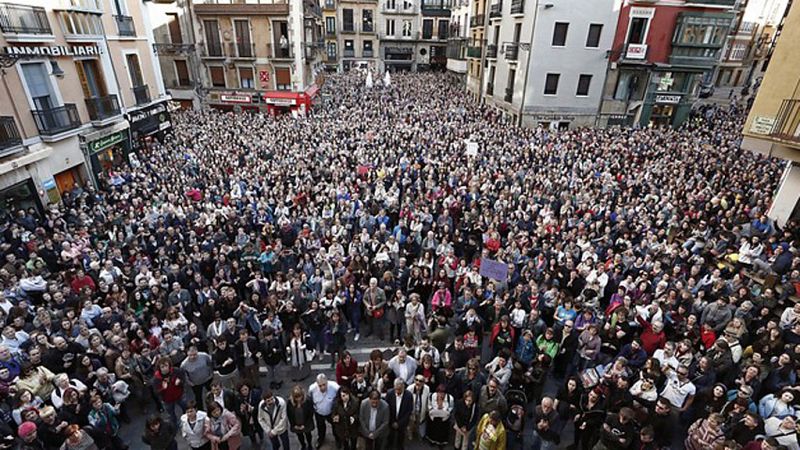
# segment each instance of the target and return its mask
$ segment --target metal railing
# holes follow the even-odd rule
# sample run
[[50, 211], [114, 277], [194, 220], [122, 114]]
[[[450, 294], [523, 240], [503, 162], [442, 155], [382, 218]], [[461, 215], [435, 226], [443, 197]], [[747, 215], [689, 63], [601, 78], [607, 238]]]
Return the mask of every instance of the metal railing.
[[285, 48], [281, 47], [280, 44], [276, 45], [271, 44], [267, 44], [267, 54], [271, 56], [276, 59], [292, 59], [294, 56], [291, 42], [287, 44], [289, 45]]
[[498, 2], [491, 5], [490, 6], [489, 18], [496, 18], [501, 17], [502, 13], [502, 2]]
[[781, 140], [790, 141], [800, 144], [800, 99], [785, 99], [782, 102], [770, 135]]
[[353, 24], [343, 24], [343, 25], [340, 30], [340, 33], [355, 33], [356, 31], [355, 25]]
[[136, 33], [132, 17], [123, 15], [114, 15], [114, 18], [117, 25], [118, 33], [120, 36], [135, 37]]
[[256, 58], [256, 51], [255, 44], [250, 42], [241, 42], [239, 43], [229, 43], [227, 50], [228, 50], [227, 55], [231, 57], [240, 58]]
[[194, 44], [184, 44], [162, 43], [154, 43], [153, 47], [157, 54], [167, 55], [170, 54], [184, 54], [193, 52], [195, 48]]
[[498, 49], [497, 45], [492, 44], [488, 45], [487, 44], [486, 53], [486, 57], [489, 58], [497, 58], [497, 53]]
[[519, 47], [518, 43], [510, 43], [506, 44], [505, 51], [504, 55], [506, 60], [511, 61], [515, 61], [518, 59]]
[[355, 57], [355, 53], [354, 49], [344, 49], [343, 52], [343, 57], [351, 57], [349, 58]]
[[467, 49], [467, 56], [471, 58], [480, 58], [481, 56], [482, 51], [482, 47], [478, 46], [469, 46]]
[[335, 54], [326, 53], [326, 62], [333, 63], [337, 62], [337, 55]]
[[332, 37], [336, 36], [336, 32], [337, 31], [333, 30], [326, 29], [325, 34], [326, 36], [331, 37]]
[[471, 28], [480, 27], [484, 26], [485, 20], [485, 16], [482, 14], [478, 15], [474, 15], [470, 20], [470, 26]]
[[524, 0], [512, 0], [510, 12], [512, 14], [520, 14], [524, 12]]
[[112, 117], [117, 116], [121, 113], [117, 96], [113, 94], [108, 96], [87, 98], [86, 100], [86, 104], [90, 119], [94, 121], [101, 121]]
[[22, 140], [13, 117], [9, 116], [2, 116], [0, 119], [0, 156], [3, 150], [22, 144]]
[[364, 33], [374, 33], [374, 25], [372, 24], [362, 24], [361, 32]]
[[374, 54], [373, 50], [363, 50], [362, 53], [362, 57], [369, 58], [373, 57], [374, 55]]
[[0, 4], [0, 30], [5, 33], [32, 34], [42, 34], [49, 35], [53, 34], [47, 16], [45, 8], [14, 4]]
[[101, 0], [62, 0], [62, 5], [71, 9], [91, 11], [98, 12], [102, 12], [103, 10], [102, 4]]
[[220, 58], [224, 57], [223, 49], [221, 43], [216, 43], [212, 44], [206, 43], [206, 45], [201, 48], [201, 56], [209, 58]]
[[47, 136], [55, 135], [78, 127], [82, 124], [75, 104], [66, 104], [62, 106], [44, 110], [31, 110], [33, 117], [40, 134]]
[[136, 105], [141, 105], [149, 103], [151, 99], [149, 93], [149, 89], [147, 85], [142, 85], [140, 86], [134, 86], [132, 89], [136, 103]]
[[336, 9], [336, 2], [332, 0], [326, 0], [323, 5], [323, 10], [330, 11], [335, 11]]

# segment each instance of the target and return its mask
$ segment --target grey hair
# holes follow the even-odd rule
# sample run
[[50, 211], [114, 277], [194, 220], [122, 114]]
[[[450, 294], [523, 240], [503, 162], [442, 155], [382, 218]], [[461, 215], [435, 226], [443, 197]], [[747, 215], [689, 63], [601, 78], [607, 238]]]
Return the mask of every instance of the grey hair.
[[394, 386], [397, 387], [405, 387], [405, 383], [406, 384], [404, 380], [400, 378], [396, 378], [394, 381]]
[[323, 383], [329, 381], [324, 373], [321, 373], [317, 375], [316, 380], [319, 383]]

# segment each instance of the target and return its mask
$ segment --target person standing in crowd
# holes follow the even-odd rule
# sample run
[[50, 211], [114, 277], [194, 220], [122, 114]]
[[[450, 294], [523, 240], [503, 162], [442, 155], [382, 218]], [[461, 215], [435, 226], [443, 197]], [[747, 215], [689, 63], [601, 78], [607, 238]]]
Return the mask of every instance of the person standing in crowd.
[[341, 386], [338, 392], [331, 418], [333, 426], [333, 431], [337, 441], [344, 450], [356, 450], [356, 446], [359, 433], [359, 423], [360, 405], [355, 398], [352, 397], [350, 389], [346, 386]]
[[282, 449], [287, 450], [290, 448], [289, 444], [287, 406], [286, 401], [282, 398], [273, 394], [272, 390], [267, 390], [263, 395], [262, 399], [258, 406], [258, 422], [265, 436], [265, 439], [269, 439], [271, 445], [274, 450]]
[[414, 400], [412, 395], [406, 388], [406, 383], [399, 377], [394, 379], [393, 390], [386, 394], [386, 402], [389, 408], [389, 428], [387, 448], [397, 450], [403, 449], [406, 437], [407, 429], [412, 418]]
[[141, 440], [153, 450], [178, 450], [177, 442], [175, 439], [177, 430], [173, 424], [167, 421], [163, 421], [160, 416], [152, 416], [146, 421], [144, 433]]
[[483, 415], [477, 426], [476, 433], [476, 449], [485, 450], [501, 450], [506, 448], [506, 434], [501, 414], [497, 411], [493, 411]]
[[205, 435], [206, 428], [207, 414], [203, 411], [199, 410], [195, 400], [191, 400], [187, 402], [185, 413], [181, 416], [179, 426], [181, 435], [188, 445], [191, 450], [209, 450], [211, 446], [210, 442]]
[[191, 388], [196, 402], [201, 402], [203, 398], [203, 390], [208, 391], [213, 377], [213, 362], [211, 356], [203, 352], [199, 352], [196, 346], [190, 346], [187, 350], [187, 357], [181, 362], [180, 367], [183, 372], [186, 373], [187, 383]]
[[291, 430], [296, 434], [301, 446], [301, 450], [308, 450], [312, 449], [312, 433], [315, 427], [315, 414], [313, 401], [307, 397], [305, 391], [299, 386], [295, 386], [291, 392], [291, 398], [287, 405], [287, 417]]
[[385, 447], [387, 437], [390, 432], [390, 414], [389, 405], [381, 397], [378, 391], [372, 390], [366, 399], [361, 402], [359, 413], [359, 418], [360, 434], [364, 438], [366, 450], [378, 450]]
[[211, 444], [211, 450], [238, 450], [241, 444], [241, 425], [235, 414], [227, 410], [217, 402], [212, 402], [208, 407], [205, 436]]

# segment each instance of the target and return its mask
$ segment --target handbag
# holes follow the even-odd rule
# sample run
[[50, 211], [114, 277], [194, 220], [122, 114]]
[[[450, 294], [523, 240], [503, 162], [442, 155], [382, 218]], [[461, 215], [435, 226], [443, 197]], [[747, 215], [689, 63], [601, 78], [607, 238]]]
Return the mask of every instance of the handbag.
[[385, 311], [383, 307], [379, 308], [378, 308], [372, 311], [372, 314], [373, 318], [378, 319], [380, 319], [384, 317]]

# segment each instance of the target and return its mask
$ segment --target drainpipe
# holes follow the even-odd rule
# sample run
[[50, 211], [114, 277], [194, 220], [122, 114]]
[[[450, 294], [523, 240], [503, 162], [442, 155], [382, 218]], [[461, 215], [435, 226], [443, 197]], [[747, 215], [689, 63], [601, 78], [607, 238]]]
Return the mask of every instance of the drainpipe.
[[526, 66], [523, 89], [521, 102], [518, 117], [518, 121], [517, 125], [521, 127], [523, 120], [525, 102], [527, 91], [530, 68], [530, 63], [532, 51], [533, 51], [534, 35], [538, 17], [539, 4], [539, 0], [536, 0], [534, 11], [533, 22], [531, 29], [528, 53], [526, 60]]
[[[491, 0], [485, 0], [483, 4], [484, 5], [483, 32], [484, 42], [480, 49], [482, 49], [481, 54], [479, 70], [479, 84], [478, 88], [479, 102], [481, 105], [485, 104], [485, 93], [486, 57], [486, 52], [488, 45], [489, 23], [490, 23], [489, 10], [491, 4]], [[471, 27], [470, 32], [471, 34]]]

